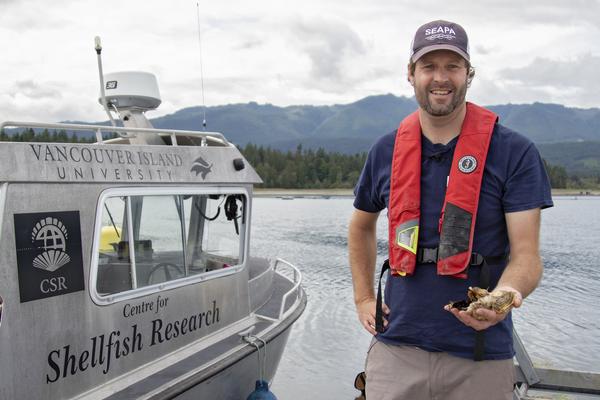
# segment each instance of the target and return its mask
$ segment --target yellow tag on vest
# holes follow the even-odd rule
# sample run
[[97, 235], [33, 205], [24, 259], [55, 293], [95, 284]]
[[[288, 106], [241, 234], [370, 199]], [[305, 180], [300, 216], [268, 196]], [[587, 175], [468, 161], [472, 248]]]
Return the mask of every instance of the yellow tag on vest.
[[397, 228], [396, 233], [396, 244], [401, 247], [415, 254], [416, 254], [418, 241], [419, 228], [418, 224], [405, 228], [406, 224], [402, 224], [404, 225]]

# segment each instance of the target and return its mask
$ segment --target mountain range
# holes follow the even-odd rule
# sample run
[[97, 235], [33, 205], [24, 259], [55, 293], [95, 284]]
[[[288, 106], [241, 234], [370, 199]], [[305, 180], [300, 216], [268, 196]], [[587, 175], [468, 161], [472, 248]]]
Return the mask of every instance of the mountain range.
[[[294, 149], [300, 144], [305, 148], [318, 148], [345, 153], [366, 152], [378, 137], [394, 130], [402, 119], [418, 107], [414, 98], [386, 94], [367, 97], [353, 103], [327, 106], [300, 105], [281, 107], [268, 104], [258, 104], [254, 102], [207, 107], [190, 107], [150, 120], [156, 128], [191, 130], [201, 130], [204, 111], [207, 118], [207, 130], [221, 132], [232, 142], [240, 146], [251, 143], [285, 151]], [[600, 175], [600, 108], [584, 109], [572, 108], [556, 104], [535, 103], [531, 104], [510, 104], [485, 106], [499, 115], [502, 124], [523, 134], [535, 142], [548, 163], [565, 166], [569, 172]]]

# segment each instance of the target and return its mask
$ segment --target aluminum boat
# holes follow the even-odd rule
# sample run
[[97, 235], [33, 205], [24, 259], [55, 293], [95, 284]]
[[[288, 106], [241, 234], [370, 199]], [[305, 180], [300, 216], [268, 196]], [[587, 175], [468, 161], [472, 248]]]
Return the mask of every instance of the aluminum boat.
[[272, 381], [293, 325], [307, 305], [298, 268], [282, 259], [266, 259], [250, 255], [250, 235], [253, 185], [262, 181], [235, 146], [219, 133], [154, 129], [143, 113], [161, 103], [155, 77], [143, 72], [106, 74], [100, 101], [122, 121], [116, 126], [57, 124], [7, 121], [0, 125], [7, 132], [29, 128], [94, 133], [96, 144], [0, 142], [0, 399], [245, 399], [254, 389], [256, 380]]

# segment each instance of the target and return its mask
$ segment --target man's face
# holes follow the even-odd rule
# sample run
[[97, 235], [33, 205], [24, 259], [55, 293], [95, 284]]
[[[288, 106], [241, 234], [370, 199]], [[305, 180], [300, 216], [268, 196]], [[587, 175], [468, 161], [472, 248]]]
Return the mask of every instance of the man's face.
[[417, 60], [413, 75], [409, 70], [409, 79], [414, 87], [416, 98], [421, 108], [433, 116], [443, 116], [451, 114], [457, 107], [464, 103], [467, 89], [467, 78], [468, 74], [466, 62], [461, 56], [454, 52], [446, 50], [438, 50], [426, 54]]

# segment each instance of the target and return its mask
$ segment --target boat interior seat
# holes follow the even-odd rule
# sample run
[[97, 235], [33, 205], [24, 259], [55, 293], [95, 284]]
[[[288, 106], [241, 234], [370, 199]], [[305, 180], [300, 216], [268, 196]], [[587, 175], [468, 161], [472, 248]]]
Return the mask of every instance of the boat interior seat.
[[132, 289], [131, 270], [130, 262], [109, 263], [98, 266], [97, 287], [97, 291], [101, 294], [111, 294], [126, 291]]
[[[135, 267], [137, 287], [141, 287], [170, 281], [186, 276], [186, 271], [182, 254], [178, 251], [164, 251], [160, 252], [154, 251], [151, 240], [137, 240], [135, 244]], [[97, 283], [97, 291], [104, 295], [118, 293], [132, 289], [131, 265], [128, 241], [121, 241], [114, 244], [115, 252], [101, 254], [99, 261]], [[225, 268], [239, 264], [239, 258], [221, 255], [200, 251], [198, 256], [189, 264], [187, 275], [193, 275]]]
[[[135, 248], [135, 254], [136, 260], [152, 259], [153, 255], [152, 240], [136, 240], [134, 250]], [[117, 256], [119, 260], [129, 260], [129, 241], [121, 241], [117, 243]]]
[[99, 254], [97, 281], [96, 290], [101, 294], [106, 295], [126, 291], [132, 289], [131, 268], [129, 256], [129, 247], [127, 241], [111, 242], [114, 252], [103, 251]]
[[[102, 294], [111, 294], [125, 291], [132, 290], [131, 265], [128, 241], [121, 241], [113, 244], [116, 253], [102, 253], [99, 259], [97, 282], [97, 291]], [[154, 257], [154, 253], [151, 240], [136, 240], [135, 244], [136, 274], [150, 269]], [[148, 276], [137, 276], [138, 286], [143, 286], [147, 285], [146, 280]], [[149, 266], [144, 268], [144, 264]]]

